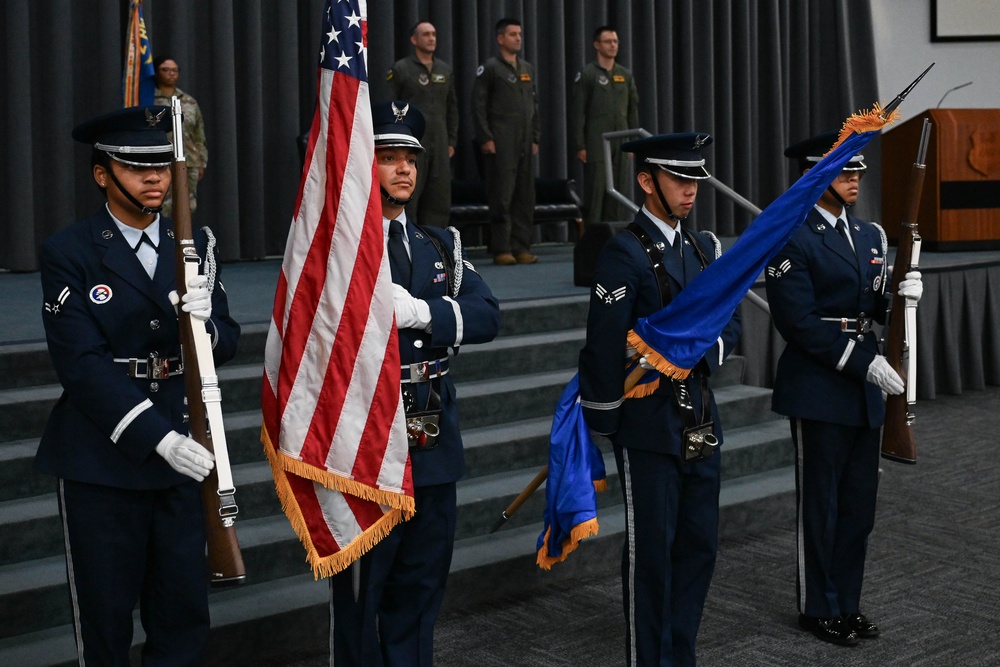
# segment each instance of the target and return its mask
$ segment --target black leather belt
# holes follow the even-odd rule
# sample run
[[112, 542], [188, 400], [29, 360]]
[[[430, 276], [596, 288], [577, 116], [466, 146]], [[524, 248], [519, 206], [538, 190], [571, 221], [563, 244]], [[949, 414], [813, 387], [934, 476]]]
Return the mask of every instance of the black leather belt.
[[822, 317], [821, 321], [835, 322], [840, 323], [840, 328], [842, 332], [856, 333], [860, 334], [870, 332], [872, 329], [873, 320], [869, 317], [851, 318], [840, 318]]
[[157, 353], [152, 353], [146, 358], [115, 358], [113, 362], [127, 365], [127, 374], [132, 378], [158, 380], [183, 374], [183, 368], [180, 357], [160, 358]]
[[415, 383], [424, 382], [447, 374], [449, 369], [449, 361], [447, 357], [442, 359], [414, 363], [401, 366], [401, 383]]

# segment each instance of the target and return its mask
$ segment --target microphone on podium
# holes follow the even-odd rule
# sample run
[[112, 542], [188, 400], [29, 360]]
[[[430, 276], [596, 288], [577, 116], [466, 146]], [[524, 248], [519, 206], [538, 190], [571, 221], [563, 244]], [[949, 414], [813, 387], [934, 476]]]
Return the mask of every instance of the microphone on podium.
[[936, 108], [940, 108], [944, 100], [950, 93], [954, 91], [971, 85], [974, 81], [970, 81], [954, 87], [945, 92], [937, 104]]

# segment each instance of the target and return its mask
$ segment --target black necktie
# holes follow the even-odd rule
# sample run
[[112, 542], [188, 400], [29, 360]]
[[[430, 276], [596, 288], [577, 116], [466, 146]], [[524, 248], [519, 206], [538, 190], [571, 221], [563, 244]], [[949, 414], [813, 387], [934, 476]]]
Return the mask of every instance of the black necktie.
[[138, 252], [142, 245], [144, 243], [148, 244], [154, 251], [158, 250], [156, 246], [145, 232], [142, 232], [141, 238], [134, 248], [134, 252]]
[[854, 251], [849, 236], [846, 223], [843, 219], [838, 218], [837, 222], [835, 226], [838, 232], [852, 250], [852, 254]]
[[402, 224], [397, 220], [390, 221], [387, 247], [389, 254], [391, 273], [393, 282], [405, 287], [409, 287], [411, 276], [411, 262], [406, 250], [403, 237], [404, 231]]

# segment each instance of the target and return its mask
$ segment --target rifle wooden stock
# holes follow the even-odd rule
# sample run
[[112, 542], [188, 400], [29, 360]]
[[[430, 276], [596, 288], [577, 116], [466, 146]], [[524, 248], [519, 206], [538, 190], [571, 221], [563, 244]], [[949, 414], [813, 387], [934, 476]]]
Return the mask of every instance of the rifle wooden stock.
[[925, 177], [925, 156], [930, 129], [929, 121], [925, 120], [917, 158], [912, 167], [906, 206], [892, 273], [890, 289], [892, 297], [885, 336], [887, 361], [903, 380], [905, 387], [903, 394], [887, 396], [886, 413], [882, 436], [881, 455], [886, 459], [911, 464], [916, 464], [916, 443], [912, 425], [915, 418], [912, 408], [916, 399], [915, 383], [916, 357], [916, 304], [907, 304], [907, 299], [898, 295], [898, 287], [907, 272], [918, 268], [921, 239], [918, 232], [917, 216]]
[[[210, 578], [212, 586], [240, 585], [247, 577], [234, 525], [235, 504], [230, 495], [231, 512], [220, 496], [218, 468], [214, 466], [202, 484], [202, 496]], [[210, 451], [215, 452], [204, 394], [202, 364], [198, 357], [197, 336], [207, 337], [203, 323], [182, 310], [178, 304], [178, 315], [187, 411], [190, 437]], [[175, 156], [180, 155], [171, 166], [175, 241], [176, 245], [175, 257], [176, 289], [179, 299], [187, 292], [188, 276], [196, 273], [201, 260], [197, 253], [193, 237], [186, 163], [179, 145], [184, 141], [179, 122], [174, 123]], [[210, 374], [215, 375], [214, 362], [211, 358], [209, 345], [209, 357], [205, 363], [211, 367]]]

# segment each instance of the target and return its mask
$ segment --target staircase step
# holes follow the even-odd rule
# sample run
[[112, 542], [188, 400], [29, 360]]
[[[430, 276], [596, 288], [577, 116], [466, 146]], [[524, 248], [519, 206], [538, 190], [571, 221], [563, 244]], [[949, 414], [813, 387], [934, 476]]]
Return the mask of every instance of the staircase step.
[[28, 439], [11, 442], [0, 442], [0, 501], [10, 500], [55, 492], [56, 482], [54, 478], [38, 473], [34, 467], [34, 459], [38, 444], [38, 439]]

